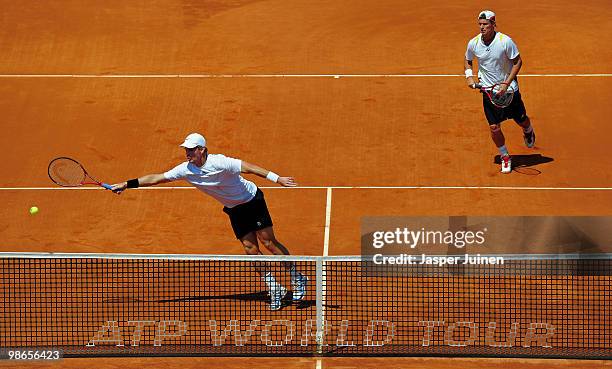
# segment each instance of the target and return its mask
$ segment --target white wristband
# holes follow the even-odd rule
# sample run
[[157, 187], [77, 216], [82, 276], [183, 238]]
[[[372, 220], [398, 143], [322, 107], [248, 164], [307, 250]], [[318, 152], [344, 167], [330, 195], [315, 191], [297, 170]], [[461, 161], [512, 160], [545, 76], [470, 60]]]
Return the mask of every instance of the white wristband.
[[465, 77], [468, 78], [473, 77], [473, 73], [472, 69], [466, 69], [465, 72]]
[[266, 177], [269, 180], [273, 182], [277, 182], [280, 176], [270, 170]]

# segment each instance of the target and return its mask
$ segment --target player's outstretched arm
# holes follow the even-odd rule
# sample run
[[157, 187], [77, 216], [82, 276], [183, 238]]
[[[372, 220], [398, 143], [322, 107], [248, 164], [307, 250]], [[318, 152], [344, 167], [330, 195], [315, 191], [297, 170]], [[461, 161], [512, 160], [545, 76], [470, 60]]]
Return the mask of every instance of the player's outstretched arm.
[[112, 191], [116, 193], [122, 193], [125, 189], [130, 188], [147, 187], [163, 183], [170, 182], [170, 180], [166, 179], [163, 173], [161, 174], [151, 174], [147, 175], [134, 179], [112, 185]]
[[268, 170], [247, 162], [242, 161], [241, 168], [241, 172], [247, 174], [255, 174], [261, 177], [280, 184], [285, 187], [294, 187], [298, 185], [293, 177], [286, 177], [280, 176], [275, 173]]

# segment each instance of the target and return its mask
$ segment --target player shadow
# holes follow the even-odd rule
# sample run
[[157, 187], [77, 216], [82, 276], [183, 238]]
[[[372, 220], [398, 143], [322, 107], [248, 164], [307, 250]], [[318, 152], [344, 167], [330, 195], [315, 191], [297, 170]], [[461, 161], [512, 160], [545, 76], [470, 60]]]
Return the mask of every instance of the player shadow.
[[[152, 302], [163, 303], [187, 302], [196, 301], [221, 300], [250, 301], [260, 301], [270, 305], [270, 297], [267, 291], [260, 291], [260, 292], [236, 294], [202, 296], [186, 297], [184, 298], [156, 300]], [[316, 300], [302, 300], [298, 302], [292, 302], [292, 292], [288, 291], [287, 295], [282, 299], [282, 308], [293, 304], [298, 309], [303, 309], [316, 307]], [[340, 309], [340, 305], [324, 304], [325, 308]]]
[[162, 303], [185, 302], [196, 301], [219, 300], [225, 300], [248, 301], [269, 301], [270, 298], [267, 291], [263, 291], [259, 292], [250, 293], [234, 294], [220, 295], [202, 296], [197, 296], [181, 298], [171, 299], [165, 299], [157, 300], [154, 302]]
[[[537, 169], [533, 167], [554, 161], [554, 159], [550, 157], [544, 156], [540, 154], [530, 154], [526, 155], [511, 155], [512, 161], [512, 170], [526, 174], [536, 175], [542, 173]], [[501, 164], [501, 156], [497, 154], [494, 158], [494, 164]]]
[[[511, 155], [512, 163], [512, 167], [530, 167], [554, 161], [554, 159], [550, 157], [543, 156], [540, 154], [530, 154], [526, 155]], [[501, 164], [501, 159], [500, 155], [496, 155], [494, 159], [494, 164]]]

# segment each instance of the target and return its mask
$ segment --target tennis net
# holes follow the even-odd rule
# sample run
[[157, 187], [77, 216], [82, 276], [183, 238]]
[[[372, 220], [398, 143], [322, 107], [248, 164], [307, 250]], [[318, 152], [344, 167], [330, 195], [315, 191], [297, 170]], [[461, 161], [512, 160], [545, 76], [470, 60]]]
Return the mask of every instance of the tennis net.
[[[400, 264], [381, 266], [359, 256], [247, 256], [0, 253], [0, 348], [61, 348], [67, 357], [85, 356], [294, 355], [402, 355], [612, 358], [612, 255], [503, 255], [503, 264], [408, 265]], [[292, 289], [291, 264], [308, 279], [306, 295], [299, 301], [293, 302], [291, 291], [287, 293], [279, 310], [271, 310], [270, 281], [260, 275], [270, 271], [277, 283]]]

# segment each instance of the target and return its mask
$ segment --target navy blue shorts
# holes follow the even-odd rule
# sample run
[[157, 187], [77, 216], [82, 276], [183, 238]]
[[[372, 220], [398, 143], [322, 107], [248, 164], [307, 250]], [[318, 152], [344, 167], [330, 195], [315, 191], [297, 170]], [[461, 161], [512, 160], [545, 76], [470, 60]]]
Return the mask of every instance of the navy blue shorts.
[[265, 201], [263, 192], [258, 188], [255, 197], [248, 202], [236, 206], [232, 208], [224, 207], [223, 211], [229, 216], [232, 228], [236, 237], [240, 240], [249, 233], [270, 227], [273, 225], [272, 220]]
[[505, 108], [500, 108], [493, 105], [487, 96], [483, 92], [483, 106], [485, 115], [489, 125], [498, 124], [508, 119], [512, 119], [519, 123], [521, 123], [527, 119], [526, 110], [519, 91], [516, 91], [513, 97], [511, 104]]

